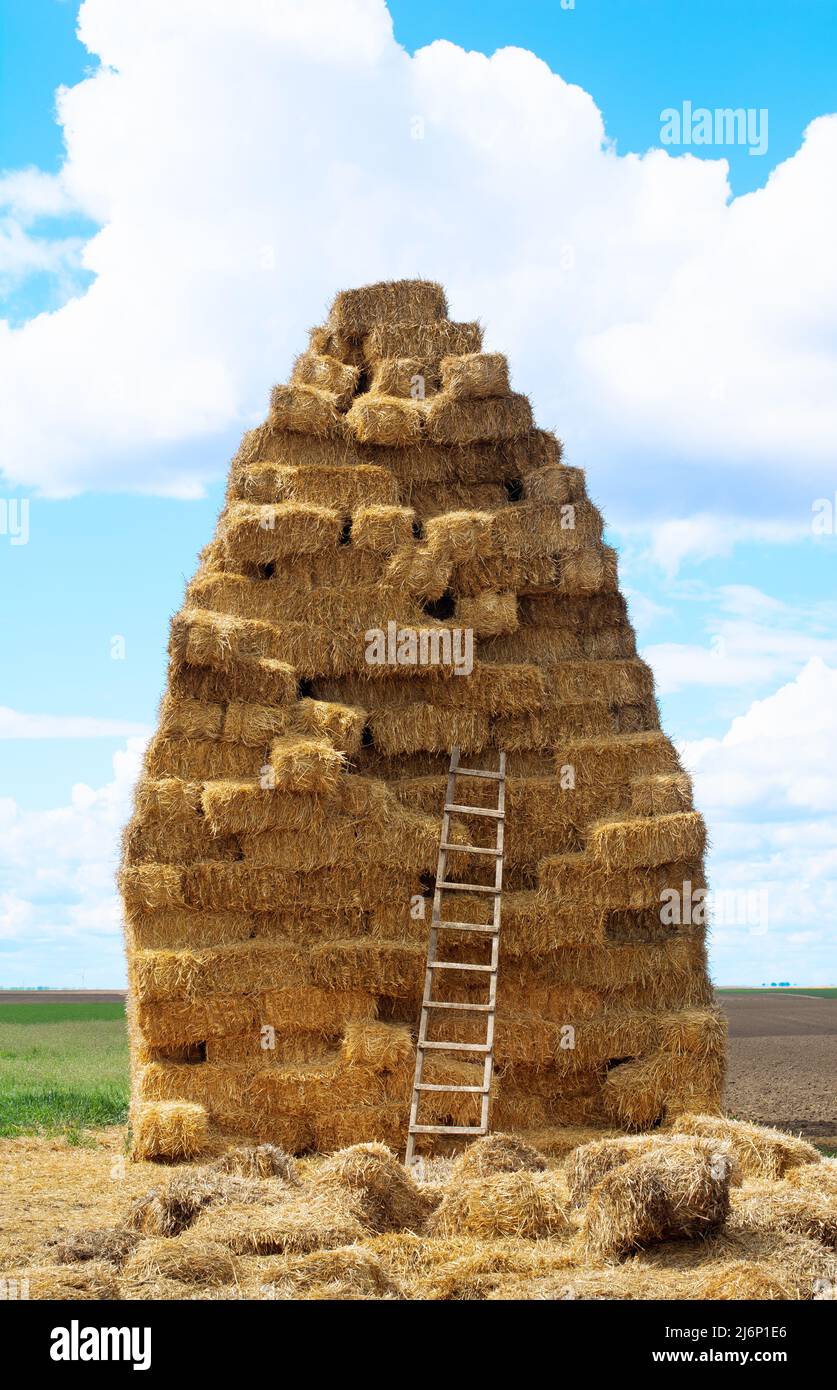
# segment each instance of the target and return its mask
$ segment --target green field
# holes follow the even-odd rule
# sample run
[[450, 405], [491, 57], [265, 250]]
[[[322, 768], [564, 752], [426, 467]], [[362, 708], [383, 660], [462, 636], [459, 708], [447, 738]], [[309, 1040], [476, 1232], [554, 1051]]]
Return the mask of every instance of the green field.
[[795, 987], [716, 987], [715, 994], [759, 994], [776, 996], [777, 995], [800, 995], [824, 998], [837, 998], [837, 987], [810, 987], [799, 986]]
[[0, 1004], [0, 1136], [9, 1137], [26, 1133], [65, 1134], [74, 1142], [81, 1142], [83, 1129], [120, 1123], [126, 1119], [129, 1093], [128, 1052], [124, 1007], [117, 1003], [32, 1003]]
[[[129, 1062], [124, 1006], [120, 1003], [0, 1003], [0, 1138], [25, 1134], [66, 1135], [72, 1143], [84, 1142], [84, 1129], [126, 1122], [129, 1094]], [[783, 989], [721, 988], [717, 993], [804, 994], [837, 999], [837, 988]], [[834, 1152], [823, 1144], [822, 1152]]]

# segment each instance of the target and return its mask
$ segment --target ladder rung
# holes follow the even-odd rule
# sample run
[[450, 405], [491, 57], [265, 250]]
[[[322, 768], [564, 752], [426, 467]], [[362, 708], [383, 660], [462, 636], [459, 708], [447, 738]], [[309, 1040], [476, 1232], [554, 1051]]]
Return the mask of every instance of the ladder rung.
[[455, 1085], [445, 1085], [429, 1083], [422, 1083], [414, 1088], [419, 1091], [425, 1091], [451, 1093], [461, 1093], [486, 1094], [490, 1089], [483, 1086]]
[[496, 973], [497, 967], [487, 964], [480, 964], [462, 963], [439, 961], [428, 962], [428, 968], [432, 969], [437, 968], [464, 971], [472, 971], [488, 973]]
[[457, 1126], [411, 1125], [410, 1133], [415, 1134], [420, 1133], [443, 1134], [457, 1135], [468, 1134], [484, 1135], [486, 1131], [481, 1125], [471, 1127]]
[[476, 885], [452, 882], [445, 880], [441, 880], [436, 882], [436, 888], [442, 890], [448, 890], [472, 892], [486, 894], [500, 895], [501, 890], [495, 887], [491, 886]]
[[459, 1002], [453, 1002], [431, 1001], [423, 1001], [423, 1008], [430, 1008], [452, 1010], [462, 1010], [482, 1012], [494, 1012], [495, 1005], [488, 1004], [482, 1004]]
[[492, 1050], [491, 1046], [485, 1043], [442, 1042], [436, 1041], [418, 1041], [417, 1049], [426, 1050], [463, 1051], [488, 1052]]
[[497, 780], [502, 780], [506, 774], [494, 771], [487, 771], [458, 767], [455, 770], [455, 776], [469, 776]]
[[437, 920], [433, 925], [438, 929], [452, 929], [472, 931], [498, 935], [500, 929], [491, 924], [475, 924], [466, 922]]
[[471, 853], [498, 857], [502, 855], [503, 850], [495, 848], [479, 847], [471, 845], [440, 843], [440, 849], [447, 851]]
[[478, 807], [462, 805], [455, 803], [446, 803], [444, 807], [444, 811], [473, 815], [479, 815], [491, 817], [499, 819], [504, 819], [505, 813], [495, 809], [484, 807]]

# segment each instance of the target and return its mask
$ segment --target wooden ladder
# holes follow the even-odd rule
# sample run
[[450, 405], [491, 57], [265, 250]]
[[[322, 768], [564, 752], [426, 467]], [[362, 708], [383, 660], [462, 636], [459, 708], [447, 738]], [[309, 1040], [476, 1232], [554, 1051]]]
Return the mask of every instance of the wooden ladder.
[[[415, 1073], [405, 1159], [408, 1169], [415, 1162], [415, 1137], [424, 1134], [467, 1135], [480, 1136], [488, 1133], [490, 1094], [493, 1070], [493, 1053], [503, 874], [506, 754], [500, 751], [498, 772], [459, 767], [460, 749], [455, 746], [452, 751], [442, 823], [416, 1059]], [[421, 1097], [424, 1092], [468, 1093], [481, 1096], [480, 1123], [470, 1126], [420, 1124], [417, 1119]], [[447, 1085], [423, 1082], [424, 1057], [431, 1051], [446, 1053], [466, 1052], [484, 1055], [482, 1085]], [[427, 1034], [430, 1011], [464, 1011], [486, 1015], [485, 1041], [481, 1042], [428, 1041]], [[434, 983], [439, 975], [451, 971], [479, 972], [488, 978], [488, 999], [481, 1003], [453, 1002], [434, 997]], [[477, 938], [491, 939], [490, 963], [453, 962], [438, 958], [439, 933], [449, 930], [475, 933]], [[457, 921], [443, 921], [441, 917], [442, 893], [489, 894], [493, 900], [493, 917], [491, 923], [481, 924]], [[496, 863], [494, 885], [490, 886], [446, 881], [447, 855], [449, 851], [494, 857]], [[451, 815], [482, 816], [496, 821], [496, 846], [488, 847], [449, 843]], [[473, 777], [498, 782], [497, 808], [459, 804], [455, 797], [456, 777]], [[440, 979], [438, 993], [444, 989]]]

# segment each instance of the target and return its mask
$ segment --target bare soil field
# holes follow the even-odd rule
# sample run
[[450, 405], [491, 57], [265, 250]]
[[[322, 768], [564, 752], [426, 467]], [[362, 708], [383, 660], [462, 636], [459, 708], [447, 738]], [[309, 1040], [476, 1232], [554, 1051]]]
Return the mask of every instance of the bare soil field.
[[800, 1133], [817, 1144], [837, 1144], [837, 1000], [811, 996], [749, 993], [718, 995], [729, 1021], [729, 1065], [725, 1096], [725, 1111], [735, 1117]]

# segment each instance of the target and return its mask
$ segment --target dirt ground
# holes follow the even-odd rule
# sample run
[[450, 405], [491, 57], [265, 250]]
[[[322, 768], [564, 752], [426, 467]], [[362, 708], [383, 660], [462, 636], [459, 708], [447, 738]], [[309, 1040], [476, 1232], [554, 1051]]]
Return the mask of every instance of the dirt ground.
[[817, 997], [741, 993], [719, 995], [719, 1000], [729, 1020], [729, 1061], [724, 1111], [734, 1117], [799, 1133], [816, 1143], [837, 1144], [837, 1000]]
[[[490, 1172], [470, 1187], [476, 1225], [423, 1226], [429, 1209], [463, 1194], [449, 1166], [420, 1188], [409, 1182], [395, 1159], [382, 1149], [385, 1184], [366, 1193], [340, 1179], [322, 1185], [326, 1161], [316, 1155], [300, 1161], [290, 1179], [251, 1180], [252, 1196], [245, 1200], [239, 1186], [168, 1236], [147, 1219], [155, 1210], [153, 1201], [140, 1228], [128, 1226], [130, 1202], [154, 1188], [160, 1212], [184, 1213], [182, 1191], [165, 1193], [169, 1178], [200, 1192], [208, 1171], [189, 1164], [124, 1163], [124, 1130], [111, 1128], [92, 1135], [88, 1147], [29, 1137], [0, 1143], [0, 1275], [12, 1298], [55, 1299], [413, 1299], [421, 1301], [477, 1299], [831, 1299], [837, 1289], [837, 1162], [809, 1156], [814, 1188], [783, 1179], [746, 1178], [729, 1189], [729, 1211], [716, 1213], [708, 1228], [668, 1234], [619, 1259], [586, 1246], [584, 1204], [572, 1204], [564, 1159], [549, 1159], [546, 1171]], [[390, 1201], [402, 1201], [405, 1185], [424, 1210], [398, 1215]], [[747, 1136], [747, 1159], [761, 1152]], [[71, 1253], [63, 1257], [60, 1244], [70, 1238]], [[523, 1179], [523, 1189], [503, 1186]]]
[[160, 1182], [163, 1171], [159, 1165], [126, 1160], [124, 1126], [91, 1131], [84, 1146], [70, 1146], [64, 1137], [46, 1138], [31, 1136], [0, 1140], [0, 1264], [5, 1270], [23, 1261], [52, 1238], [93, 1226], [119, 1222], [130, 1202]]

